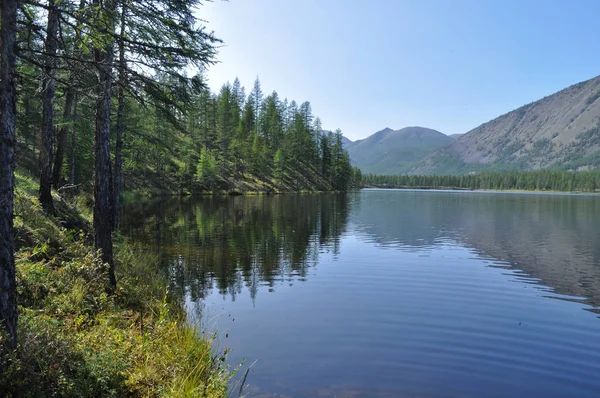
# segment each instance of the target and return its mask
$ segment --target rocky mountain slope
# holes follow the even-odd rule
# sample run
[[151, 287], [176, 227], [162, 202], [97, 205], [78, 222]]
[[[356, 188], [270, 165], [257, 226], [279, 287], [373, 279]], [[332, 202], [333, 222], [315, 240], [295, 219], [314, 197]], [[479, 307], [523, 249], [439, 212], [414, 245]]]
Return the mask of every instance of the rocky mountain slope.
[[457, 138], [454, 142], [430, 155], [408, 171], [412, 174], [459, 174], [473, 171], [504, 170], [535, 170], [543, 168], [554, 168], [571, 170], [592, 169], [600, 167], [600, 76], [595, 78], [579, 83], [537, 101], [521, 107], [486, 123]]

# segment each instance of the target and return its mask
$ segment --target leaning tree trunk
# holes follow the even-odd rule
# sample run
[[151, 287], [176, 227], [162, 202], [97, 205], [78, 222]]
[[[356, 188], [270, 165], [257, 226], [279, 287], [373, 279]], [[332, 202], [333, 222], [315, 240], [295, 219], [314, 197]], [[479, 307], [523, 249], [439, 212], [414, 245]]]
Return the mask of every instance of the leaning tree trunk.
[[[113, 291], [116, 287], [116, 280], [114, 267], [112, 234], [113, 226], [112, 195], [110, 149], [110, 121], [111, 99], [113, 52], [113, 40], [107, 37], [108, 43], [101, 44], [101, 48], [94, 48], [94, 59], [98, 80], [96, 91], [97, 98], [96, 109], [95, 146], [94, 191], [94, 215], [95, 245], [96, 249], [101, 250], [101, 260], [108, 265], [109, 281], [109, 291]], [[105, 10], [109, 12], [109, 20], [114, 12], [114, 3], [110, 2]], [[108, 22], [107, 30], [114, 31], [114, 24]], [[94, 0], [94, 6], [102, 7], [99, 0]]]
[[47, 32], [45, 44], [45, 57], [44, 72], [42, 82], [43, 97], [42, 136], [42, 143], [40, 153], [40, 160], [41, 170], [39, 200], [46, 211], [53, 211], [53, 202], [51, 193], [52, 179], [53, 146], [54, 130], [54, 110], [56, 57], [57, 43], [58, 21], [58, 11], [56, 8], [54, 0], [48, 0], [49, 6], [47, 28]]
[[74, 91], [72, 87], [69, 87], [66, 94], [63, 116], [65, 120], [68, 124], [61, 127], [58, 134], [52, 179], [55, 189], [58, 189], [62, 179], [62, 170], [64, 158], [67, 134], [71, 124], [71, 111], [73, 106], [74, 96]]
[[119, 75], [118, 98], [118, 104], [116, 130], [115, 167], [114, 165], [113, 211], [114, 229], [116, 231], [119, 225], [119, 218], [120, 198], [122, 178], [122, 156], [123, 142], [124, 120], [125, 96], [124, 90], [127, 83], [125, 49], [124, 43], [126, 22], [126, 0], [122, 0], [122, 5], [120, 25], [119, 58]]
[[17, 303], [14, 254], [13, 219], [14, 201], [14, 156], [15, 134], [16, 96], [16, 55], [15, 51], [16, 43], [17, 12], [18, 0], [1, 0], [0, 5], [1, 20], [0, 25], [0, 186], [0, 320], [1, 326], [7, 337], [5, 341], [7, 347], [11, 349], [17, 347]]

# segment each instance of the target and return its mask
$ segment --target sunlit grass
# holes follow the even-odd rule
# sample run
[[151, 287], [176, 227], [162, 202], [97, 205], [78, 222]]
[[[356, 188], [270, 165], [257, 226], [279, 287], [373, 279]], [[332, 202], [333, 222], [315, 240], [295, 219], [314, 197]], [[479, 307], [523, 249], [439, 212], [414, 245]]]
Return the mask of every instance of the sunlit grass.
[[[120, 236], [115, 236], [118, 289], [113, 296], [106, 294], [106, 273], [94, 250], [88, 198], [82, 196], [69, 199], [69, 204], [55, 195], [56, 216], [49, 216], [41, 208], [37, 199], [37, 183], [23, 174], [16, 174], [15, 228], [19, 249], [16, 255], [19, 309], [20, 313], [18, 356], [4, 352], [1, 359], [11, 359], [0, 375], [0, 390], [6, 396], [123, 396], [226, 397], [230, 376], [224, 354], [215, 349], [212, 336], [202, 335], [186, 322], [181, 299], [169, 294], [166, 278], [158, 267], [156, 258], [139, 247], [130, 245]], [[64, 225], [77, 226], [77, 231], [66, 229]]]

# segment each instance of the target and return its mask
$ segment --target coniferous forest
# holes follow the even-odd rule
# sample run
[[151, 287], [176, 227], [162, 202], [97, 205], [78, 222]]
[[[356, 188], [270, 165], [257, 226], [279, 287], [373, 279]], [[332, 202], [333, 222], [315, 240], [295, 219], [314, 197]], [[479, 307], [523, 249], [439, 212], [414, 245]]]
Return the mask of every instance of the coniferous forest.
[[540, 191], [583, 192], [597, 192], [600, 188], [600, 172], [594, 171], [581, 171], [577, 172], [550, 170], [541, 170], [539, 171], [507, 172], [487, 172], [474, 174], [442, 176], [436, 175], [381, 175], [367, 174], [362, 176], [362, 184], [368, 187], [391, 188], [445, 189], [463, 189], [476, 190], [480, 189], [493, 190], [517, 190]]
[[[224, 84], [217, 94], [208, 89], [205, 70], [216, 62], [221, 39], [207, 30], [197, 11], [202, 4], [199, 0], [2, 0], [0, 29], [0, 318], [2, 327], [0, 395], [21, 394], [35, 387], [49, 394], [80, 395], [160, 395], [161, 388], [173, 384], [193, 395], [197, 388], [214, 388], [215, 396], [221, 396], [227, 385], [208, 340], [203, 345], [178, 321], [179, 312], [166, 316], [162, 310], [148, 312], [147, 306], [158, 305], [165, 294], [153, 280], [141, 281], [140, 265], [126, 246], [113, 243], [118, 229], [120, 201], [125, 192], [170, 193], [171, 194], [267, 192], [344, 191], [360, 184], [360, 172], [351, 168], [340, 131], [325, 133], [309, 102], [298, 102], [281, 97], [277, 92], [263, 93], [259, 79], [247, 91], [238, 79]], [[94, 361], [131, 350], [155, 323], [169, 318], [174, 323], [156, 323], [152, 336], [160, 346], [181, 345], [180, 355], [190, 355], [193, 361], [166, 357], [155, 351], [155, 384], [140, 392], [136, 381], [153, 377], [146, 374], [148, 363], [137, 355], [123, 356], [113, 364], [133, 370], [126, 378], [123, 371]], [[134, 320], [131, 311], [141, 313], [132, 325], [106, 322], [107, 316]], [[94, 340], [102, 334], [115, 335], [114, 346]], [[40, 347], [56, 347], [47, 357], [39, 357]], [[78, 285], [90, 287], [77, 297]], [[101, 333], [100, 322], [113, 328]], [[183, 368], [174, 371], [173, 363], [185, 363]], [[182, 374], [186, 382], [178, 383], [176, 374]], [[102, 369], [104, 375], [95, 374], [93, 369]]]

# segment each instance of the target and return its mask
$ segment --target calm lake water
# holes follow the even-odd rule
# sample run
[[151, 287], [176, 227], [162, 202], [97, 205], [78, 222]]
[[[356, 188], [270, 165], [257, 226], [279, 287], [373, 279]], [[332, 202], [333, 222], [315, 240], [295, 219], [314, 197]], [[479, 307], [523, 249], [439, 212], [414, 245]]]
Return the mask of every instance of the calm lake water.
[[196, 199], [171, 199], [149, 203], [135, 203], [124, 210], [122, 232], [160, 254], [164, 272], [168, 273], [172, 293], [184, 298], [192, 322], [202, 321], [203, 330], [218, 330], [221, 348], [230, 348], [229, 361], [234, 365], [246, 358], [245, 367], [253, 363], [247, 379], [246, 395], [253, 397], [517, 397], [600, 397], [600, 196], [389, 190], [365, 190], [345, 195], [311, 195], [251, 196]]

